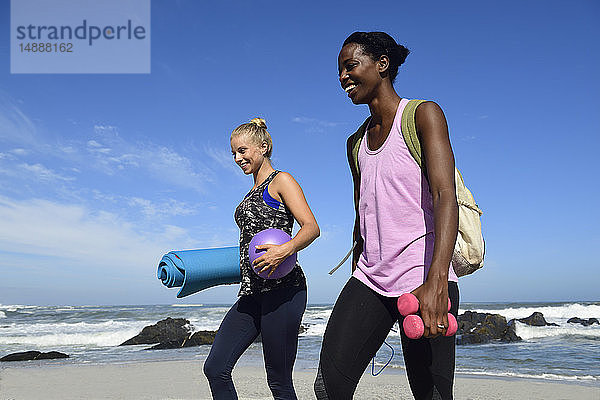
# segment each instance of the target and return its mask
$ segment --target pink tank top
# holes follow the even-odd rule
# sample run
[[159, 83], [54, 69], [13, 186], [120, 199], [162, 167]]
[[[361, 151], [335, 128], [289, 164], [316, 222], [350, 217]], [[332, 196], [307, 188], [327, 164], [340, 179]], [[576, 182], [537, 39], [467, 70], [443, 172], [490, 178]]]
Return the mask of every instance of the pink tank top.
[[[360, 231], [365, 244], [353, 276], [378, 293], [388, 297], [395, 297], [413, 290], [424, 283], [432, 260], [434, 241], [434, 223], [432, 197], [427, 180], [419, 166], [409, 152], [401, 132], [401, 117], [408, 100], [403, 98], [398, 107], [390, 133], [382, 146], [374, 152], [368, 148], [367, 133], [361, 142], [358, 154], [358, 159], [361, 178], [359, 207]], [[451, 267], [449, 271], [449, 281], [459, 281], [454, 271]]]

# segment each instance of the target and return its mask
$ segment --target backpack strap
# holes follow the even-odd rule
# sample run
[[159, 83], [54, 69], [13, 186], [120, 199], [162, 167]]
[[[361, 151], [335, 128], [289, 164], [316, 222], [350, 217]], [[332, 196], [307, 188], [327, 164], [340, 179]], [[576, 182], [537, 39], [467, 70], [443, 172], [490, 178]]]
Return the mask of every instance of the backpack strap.
[[[413, 99], [408, 102], [403, 111], [401, 119], [401, 128], [403, 137], [410, 153], [420, 167], [423, 168], [422, 152], [421, 147], [417, 133], [416, 121], [415, 119], [417, 107], [427, 100], [421, 100]], [[358, 154], [361, 142], [366, 132], [366, 129], [370, 121], [370, 117], [369, 116], [351, 137], [352, 143], [352, 157], [355, 169], [359, 175], [360, 171], [358, 161]]]
[[417, 134], [416, 119], [416, 110], [418, 106], [427, 100], [418, 100], [414, 99], [409, 101], [402, 113], [401, 126], [402, 135], [410, 153], [420, 167], [423, 169], [423, 165], [421, 145]]
[[355, 168], [357, 173], [360, 174], [360, 171], [358, 161], [358, 154], [361, 142], [366, 132], [366, 129], [370, 121], [370, 115], [358, 129], [351, 137], [352, 143], [352, 157]]

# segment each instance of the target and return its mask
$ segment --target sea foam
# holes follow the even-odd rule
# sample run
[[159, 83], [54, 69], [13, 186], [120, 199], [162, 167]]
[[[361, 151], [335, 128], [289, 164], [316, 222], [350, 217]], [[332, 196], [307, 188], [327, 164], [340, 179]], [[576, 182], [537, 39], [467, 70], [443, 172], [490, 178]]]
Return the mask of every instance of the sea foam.
[[[487, 308], [472, 308], [470, 311], [485, 313], [499, 314], [507, 318], [507, 320], [525, 318], [536, 312], [541, 312], [547, 321], [557, 323], [564, 322], [568, 319], [573, 317], [586, 318], [600, 318], [600, 305], [596, 304], [592, 304], [570, 303], [572, 304], [556, 305], [533, 306], [524, 305], [499, 309]], [[466, 311], [461, 309], [460, 313]]]
[[457, 373], [481, 376], [481, 375], [493, 377], [506, 377], [538, 379], [549, 380], [572, 381], [587, 381], [592, 382], [599, 381], [600, 377], [589, 375], [561, 375], [548, 373], [536, 374], [517, 373], [506, 371], [483, 371], [457, 368]]
[[111, 320], [97, 323], [84, 322], [70, 323], [63, 322], [59, 323], [40, 323], [29, 325], [20, 325], [14, 324], [8, 325], [3, 329], [0, 338], [0, 345], [35, 345], [41, 347], [75, 345], [115, 346], [138, 334], [145, 325], [149, 325], [149, 321], [116, 321]]
[[34, 336], [4, 336], [0, 337], [0, 344], [7, 345], [33, 345], [41, 348], [45, 347], [64, 346], [96, 346], [100, 347], [115, 346], [120, 344], [139, 333], [139, 329], [124, 330], [126, 331], [110, 332], [88, 333], [71, 333], [49, 334]]
[[516, 321], [516, 334], [525, 340], [548, 337], [571, 336], [580, 336], [590, 338], [600, 338], [600, 325], [595, 324], [595, 325], [585, 327], [579, 324], [566, 323], [559, 326], [544, 326], [540, 327], [536, 326], [530, 326]]

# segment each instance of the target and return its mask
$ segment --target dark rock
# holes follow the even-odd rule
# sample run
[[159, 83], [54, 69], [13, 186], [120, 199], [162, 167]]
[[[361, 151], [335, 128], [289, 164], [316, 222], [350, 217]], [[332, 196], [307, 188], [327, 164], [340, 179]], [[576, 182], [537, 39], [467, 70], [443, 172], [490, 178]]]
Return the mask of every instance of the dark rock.
[[478, 344], [489, 343], [490, 341], [497, 340], [505, 342], [510, 342], [523, 340], [516, 334], [514, 322], [507, 323], [506, 318], [498, 314], [481, 313], [466, 311], [465, 313], [458, 316], [457, 320], [458, 324], [457, 339], [457, 344]]
[[172, 341], [168, 341], [162, 342], [151, 347], [146, 350], [151, 350], [168, 349], [181, 348], [182, 342], [183, 341], [175, 340], [170, 340]]
[[181, 340], [171, 340], [160, 343], [148, 349], [150, 350], [179, 348], [197, 346], [208, 344], [212, 344], [215, 337], [216, 331], [199, 331], [192, 334], [192, 335]]
[[503, 342], [511, 342], [520, 341], [523, 339], [517, 335], [516, 332], [516, 324], [514, 319], [508, 322], [506, 330], [504, 331], [502, 337], [499, 339]]
[[597, 318], [582, 319], [577, 317], [573, 317], [568, 320], [567, 323], [578, 323], [584, 326], [589, 326], [595, 323], [596, 324], [600, 324], [600, 323]]
[[1, 358], [0, 357], [0, 361], [24, 361], [33, 360], [50, 359], [66, 358], [70, 357], [66, 354], [54, 351], [44, 353], [37, 351], [25, 351], [27, 352], [22, 352], [10, 354]]
[[211, 344], [214, 342], [216, 331], [197, 331], [191, 336], [189, 340], [187, 340], [183, 347], [204, 345], [207, 344]]
[[[185, 319], [173, 319], [169, 317], [153, 325], [145, 327], [138, 335], [121, 344], [120, 346], [128, 345], [149, 344], [156, 344], [147, 350], [170, 349], [204, 345], [213, 343], [216, 331], [200, 331], [190, 334], [191, 326], [189, 321]], [[308, 328], [301, 325], [298, 333], [304, 333]], [[254, 342], [259, 344], [262, 340], [260, 333]]]
[[306, 325], [301, 324], [299, 328], [299, 334], [300, 334], [304, 333], [308, 331], [308, 326], [304, 326]]
[[517, 319], [518, 321], [526, 324], [532, 326], [559, 326], [556, 324], [552, 323], [548, 323], [545, 319], [542, 313], [538, 312], [534, 312], [533, 314], [528, 317], [520, 319]]
[[64, 358], [68, 358], [70, 357], [66, 354], [60, 352], [54, 351], [50, 351], [52, 352], [41, 353], [39, 357], [35, 358], [38, 359], [53, 359]]
[[182, 342], [188, 338], [190, 334], [190, 323], [187, 319], [179, 318], [174, 319], [169, 317], [158, 322], [154, 325], [144, 327], [140, 333], [134, 337], [124, 342], [119, 346], [132, 345], [147, 344], [164, 343], [174, 341]]

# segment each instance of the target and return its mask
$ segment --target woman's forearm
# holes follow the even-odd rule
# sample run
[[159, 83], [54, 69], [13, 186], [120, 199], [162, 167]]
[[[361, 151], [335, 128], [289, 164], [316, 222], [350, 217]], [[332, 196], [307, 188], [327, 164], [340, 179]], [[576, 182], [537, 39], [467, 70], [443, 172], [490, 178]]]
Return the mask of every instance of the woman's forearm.
[[295, 253], [305, 248], [313, 242], [320, 234], [320, 230], [316, 222], [308, 222], [304, 224], [293, 238], [285, 244], [286, 250], [290, 255]]
[[457, 235], [458, 223], [458, 209], [454, 190], [448, 189], [434, 192], [433, 196], [434, 226], [435, 237], [432, 261], [427, 280], [438, 280], [447, 282], [450, 265]]

